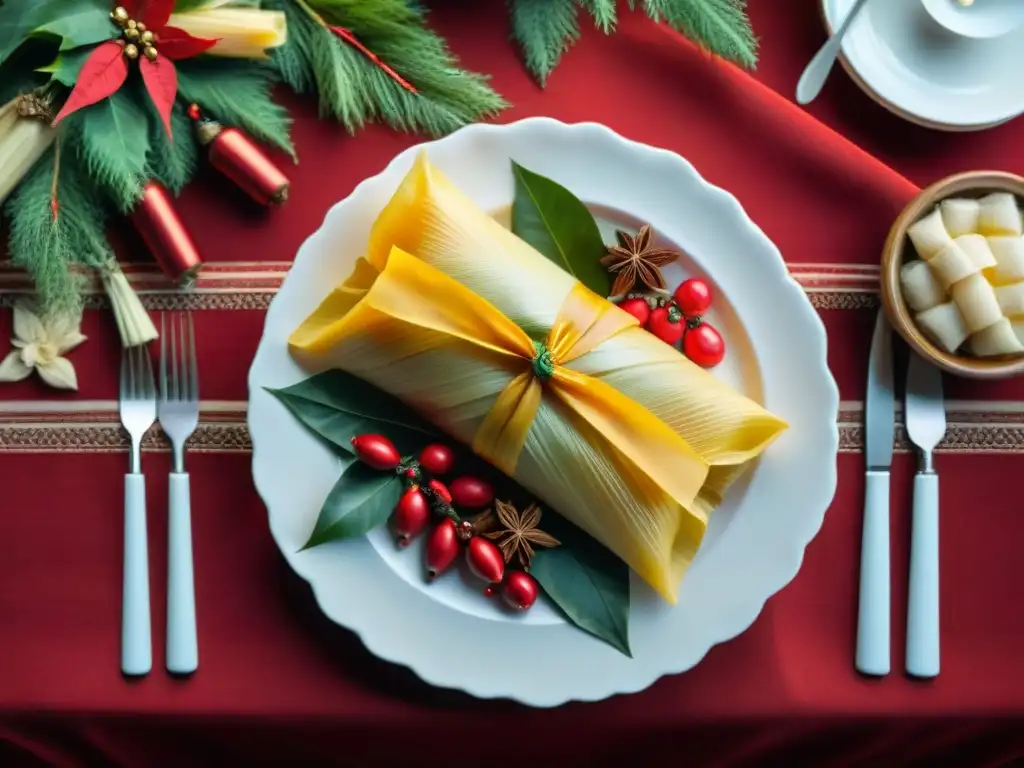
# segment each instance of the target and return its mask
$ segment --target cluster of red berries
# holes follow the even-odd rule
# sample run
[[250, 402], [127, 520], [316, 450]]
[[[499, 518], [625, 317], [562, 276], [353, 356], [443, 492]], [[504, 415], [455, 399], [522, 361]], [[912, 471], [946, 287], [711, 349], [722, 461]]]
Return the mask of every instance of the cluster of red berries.
[[700, 278], [692, 278], [683, 282], [670, 298], [650, 299], [639, 294], [630, 294], [619, 304], [620, 308], [635, 316], [643, 327], [663, 341], [674, 346], [682, 340], [682, 351], [691, 361], [705, 368], [715, 367], [724, 358], [725, 344], [719, 332], [702, 317], [710, 307], [712, 298], [710, 286]]
[[430, 582], [450, 568], [464, 549], [466, 565], [473, 574], [487, 583], [484, 595], [494, 595], [498, 586], [505, 603], [513, 609], [528, 610], [537, 599], [539, 588], [534, 578], [524, 571], [510, 570], [506, 573], [504, 558], [500, 549], [488, 539], [478, 535], [471, 520], [461, 520], [455, 509], [470, 511], [482, 510], [494, 502], [494, 488], [486, 481], [469, 474], [457, 477], [447, 484], [433, 477], [424, 483], [424, 474], [447, 476], [455, 469], [455, 455], [450, 447], [440, 444], [430, 444], [423, 449], [417, 459], [403, 458], [390, 440], [383, 435], [370, 434], [353, 437], [351, 443], [358, 459], [374, 469], [397, 472], [406, 482], [406, 487], [390, 518], [390, 526], [399, 547], [404, 547], [430, 527], [426, 543], [426, 575]]

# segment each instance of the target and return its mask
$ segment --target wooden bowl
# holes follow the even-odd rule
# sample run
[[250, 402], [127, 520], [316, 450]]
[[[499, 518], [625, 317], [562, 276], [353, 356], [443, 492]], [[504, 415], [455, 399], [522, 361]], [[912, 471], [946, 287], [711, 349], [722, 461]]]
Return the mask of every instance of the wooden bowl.
[[1024, 177], [997, 171], [973, 171], [953, 175], [940, 180], [921, 191], [903, 210], [891, 228], [882, 253], [880, 281], [881, 299], [888, 321], [916, 353], [945, 371], [961, 377], [979, 379], [999, 379], [1024, 374], [1024, 354], [986, 358], [950, 354], [935, 345], [915, 325], [912, 313], [903, 296], [900, 283], [900, 269], [905, 260], [918, 258], [907, 235], [907, 228], [930, 211], [943, 199], [955, 196], [964, 197], [981, 197], [992, 192], [1009, 192], [1024, 201]]

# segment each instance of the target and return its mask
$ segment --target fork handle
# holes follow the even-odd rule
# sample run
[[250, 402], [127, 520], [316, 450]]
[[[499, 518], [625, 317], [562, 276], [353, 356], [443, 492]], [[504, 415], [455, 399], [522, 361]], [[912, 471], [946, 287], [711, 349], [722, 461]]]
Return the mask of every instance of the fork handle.
[[121, 667], [124, 675], [146, 675], [151, 669], [152, 661], [146, 508], [145, 487], [145, 476], [139, 473], [125, 474], [124, 544]]
[[176, 674], [190, 674], [198, 668], [198, 654], [191, 527], [190, 496], [190, 478], [188, 473], [171, 473], [169, 477], [169, 549], [168, 572], [167, 635], [167, 670]]
[[939, 508], [938, 475], [933, 472], [917, 472], [914, 481], [912, 530], [909, 581], [906, 661], [906, 672], [917, 677], [928, 678], [937, 677], [940, 667], [939, 620]]

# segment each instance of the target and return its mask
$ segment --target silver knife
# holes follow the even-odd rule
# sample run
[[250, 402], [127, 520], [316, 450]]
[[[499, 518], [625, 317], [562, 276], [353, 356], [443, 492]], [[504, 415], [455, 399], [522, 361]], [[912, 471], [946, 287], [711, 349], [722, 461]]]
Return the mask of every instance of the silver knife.
[[914, 481], [906, 656], [906, 672], [918, 677], [936, 677], [940, 667], [939, 630], [939, 521], [938, 476], [934, 469], [932, 453], [945, 434], [947, 427], [940, 370], [912, 352], [909, 361], [905, 402], [905, 417], [908, 436], [920, 450], [920, 463]]
[[865, 405], [865, 425], [866, 487], [863, 520], [856, 655], [855, 668], [864, 674], [884, 676], [890, 671], [890, 565], [889, 504], [890, 472], [893, 450], [895, 406], [893, 384], [892, 331], [881, 309], [877, 318], [871, 347]]

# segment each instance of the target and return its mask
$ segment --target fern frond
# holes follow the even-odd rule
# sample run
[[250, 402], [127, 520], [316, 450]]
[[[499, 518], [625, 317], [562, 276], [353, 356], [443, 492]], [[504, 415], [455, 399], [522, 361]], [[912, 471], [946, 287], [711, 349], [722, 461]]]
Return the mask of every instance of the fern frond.
[[663, 21], [711, 53], [748, 68], [756, 66], [758, 44], [746, 12], [746, 0], [644, 0], [645, 11], [654, 21]]
[[578, 0], [581, 6], [585, 8], [592, 17], [597, 27], [606, 34], [613, 32], [616, 26], [617, 21], [616, 0]]
[[180, 103], [176, 103], [173, 108], [171, 117], [173, 140], [168, 135], [162, 124], [155, 120], [150, 120], [150, 151], [147, 157], [147, 176], [156, 179], [177, 196], [188, 183], [196, 172], [198, 160], [198, 148], [193, 135], [193, 124]]

